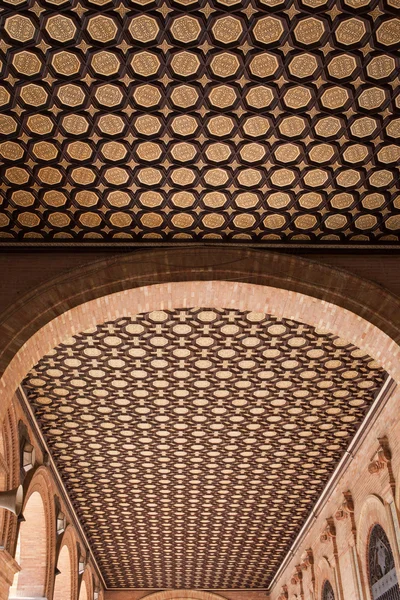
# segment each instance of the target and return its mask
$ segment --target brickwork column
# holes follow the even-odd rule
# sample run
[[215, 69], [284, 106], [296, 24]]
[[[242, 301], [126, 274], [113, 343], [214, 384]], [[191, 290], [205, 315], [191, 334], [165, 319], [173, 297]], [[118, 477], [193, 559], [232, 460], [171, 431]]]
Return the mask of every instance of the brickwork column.
[[12, 584], [14, 576], [20, 569], [19, 565], [9, 553], [4, 549], [0, 548], [0, 600], [8, 600], [9, 593], [9, 589]]

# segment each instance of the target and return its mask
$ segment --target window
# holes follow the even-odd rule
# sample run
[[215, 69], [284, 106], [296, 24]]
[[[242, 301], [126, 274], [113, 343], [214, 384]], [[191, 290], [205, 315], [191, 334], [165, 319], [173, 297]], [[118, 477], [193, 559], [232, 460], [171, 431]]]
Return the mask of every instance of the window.
[[400, 600], [400, 589], [398, 583], [393, 556], [389, 541], [383, 528], [377, 523], [372, 529], [370, 535], [368, 549], [368, 561], [369, 581], [373, 600]]
[[334, 592], [331, 584], [327, 579], [324, 583], [322, 591], [322, 600], [335, 600]]

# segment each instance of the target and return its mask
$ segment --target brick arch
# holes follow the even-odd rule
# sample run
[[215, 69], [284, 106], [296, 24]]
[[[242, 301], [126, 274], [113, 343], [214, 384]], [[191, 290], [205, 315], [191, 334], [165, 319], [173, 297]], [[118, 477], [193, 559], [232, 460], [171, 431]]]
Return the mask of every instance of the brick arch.
[[76, 600], [78, 596], [78, 563], [77, 540], [73, 529], [70, 524], [66, 529], [63, 535], [57, 556], [57, 568], [60, 572], [55, 578], [53, 596], [53, 600]]
[[365, 575], [365, 589], [368, 600], [372, 600], [371, 592], [369, 582], [368, 552], [369, 540], [371, 531], [374, 525], [379, 524], [384, 530], [388, 538], [394, 557], [397, 569], [398, 565], [396, 546], [396, 541], [391, 523], [389, 519], [388, 508], [383, 500], [379, 495], [371, 494], [366, 499], [361, 510], [357, 525], [357, 550], [361, 561], [363, 572]]
[[87, 565], [84, 572], [80, 583], [78, 600], [92, 600], [94, 592], [93, 585], [93, 575], [92, 570], [90, 565]]
[[203, 591], [186, 589], [181, 589], [177, 590], [167, 590], [150, 594], [145, 596], [145, 600], [224, 600], [222, 596], [212, 593]]
[[21, 596], [20, 590], [26, 591], [26, 596], [33, 597], [48, 597], [53, 586], [55, 561], [55, 512], [53, 500], [53, 487], [51, 479], [46, 467], [41, 466], [35, 472], [26, 491], [22, 511], [26, 521], [21, 523], [19, 533], [20, 542], [18, 555], [16, 559], [20, 562], [21, 570], [16, 576], [16, 589]]
[[[0, 426], [0, 491], [3, 491], [15, 488], [19, 483], [19, 471], [20, 467], [19, 462], [19, 449], [18, 426], [14, 407], [10, 405]], [[17, 518], [10, 512], [0, 508], [0, 538], [3, 542], [7, 551], [13, 555], [15, 551], [15, 547], [17, 534]]]
[[328, 558], [325, 556], [321, 558], [316, 567], [316, 582], [315, 586], [316, 594], [316, 600], [323, 600], [322, 595], [325, 582], [329, 581], [332, 587], [335, 596], [335, 600], [340, 600], [339, 592], [338, 591], [333, 567], [330, 563]]
[[344, 337], [380, 361], [396, 380], [400, 382], [400, 300], [378, 286], [342, 271], [297, 257], [254, 250], [197, 248], [185, 249], [142, 251], [95, 262], [91, 265], [70, 272], [53, 280], [24, 296], [0, 317], [0, 390], [3, 400], [0, 412], [6, 409], [17, 386], [32, 366], [47, 352], [69, 335], [118, 316], [165, 307], [176, 308], [199, 305], [233, 307], [240, 309], [263, 311], [310, 324]]

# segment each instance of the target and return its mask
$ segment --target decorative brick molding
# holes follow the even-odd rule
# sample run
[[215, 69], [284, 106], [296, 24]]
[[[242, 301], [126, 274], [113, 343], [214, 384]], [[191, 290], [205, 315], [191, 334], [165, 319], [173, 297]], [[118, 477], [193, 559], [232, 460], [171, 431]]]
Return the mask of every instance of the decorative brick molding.
[[19, 565], [6, 549], [0, 549], [0, 600], [8, 600], [9, 594], [9, 588], [13, 581], [14, 576], [20, 569]]
[[[10, 405], [6, 413], [0, 429], [0, 455], [1, 459], [0, 470], [0, 491], [12, 489], [19, 485], [20, 469], [19, 445], [17, 420], [14, 406]], [[4, 546], [9, 553], [14, 555], [17, 533], [17, 518], [10, 512], [0, 508], [0, 546]]]
[[228, 249], [217, 252], [209, 248], [184, 250], [155, 250], [114, 257], [68, 273], [29, 293], [2, 315], [0, 327], [0, 373], [4, 373], [0, 381], [0, 390], [3, 396], [1, 410], [5, 410], [15, 389], [30, 368], [47, 352], [64, 338], [75, 331], [81, 331], [97, 323], [114, 319], [123, 314], [169, 307], [174, 308], [200, 305], [233, 307], [248, 310], [264, 311], [320, 327], [347, 339], [381, 362], [396, 381], [400, 380], [400, 300], [376, 285], [335, 269], [292, 256], [250, 250]]

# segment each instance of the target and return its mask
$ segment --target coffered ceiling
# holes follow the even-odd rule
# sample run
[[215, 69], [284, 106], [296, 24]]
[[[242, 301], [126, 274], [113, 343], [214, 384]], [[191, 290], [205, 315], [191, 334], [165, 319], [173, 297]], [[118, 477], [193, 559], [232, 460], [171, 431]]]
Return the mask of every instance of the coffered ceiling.
[[346, 341], [307, 325], [261, 313], [207, 307], [145, 313], [103, 324], [70, 338], [40, 360], [26, 378], [23, 385], [95, 555], [108, 587], [159, 588], [257, 589], [267, 587], [385, 379], [387, 373], [367, 355]]
[[2, 0], [1, 16], [0, 155], [1, 162], [0, 243], [122, 244], [195, 241], [276, 244], [390, 245], [398, 243], [400, 230], [399, 163], [400, 108], [398, 51], [400, 38], [399, 0]]

